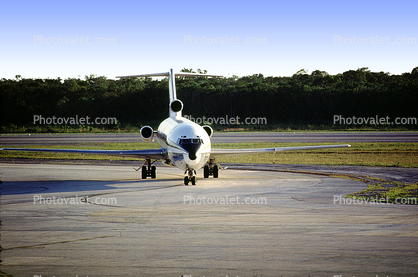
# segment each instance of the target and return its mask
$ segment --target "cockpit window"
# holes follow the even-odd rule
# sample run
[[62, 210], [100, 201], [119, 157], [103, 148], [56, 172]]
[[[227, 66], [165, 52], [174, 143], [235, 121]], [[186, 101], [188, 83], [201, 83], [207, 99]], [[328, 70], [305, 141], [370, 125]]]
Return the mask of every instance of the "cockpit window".
[[199, 137], [197, 138], [183, 138], [179, 139], [179, 145], [185, 150], [189, 153], [189, 157], [191, 160], [195, 160], [197, 158], [196, 154], [203, 142]]
[[200, 140], [202, 139], [196, 138], [192, 139], [180, 139], [179, 142], [180, 145], [191, 144], [199, 144], [203, 141]]

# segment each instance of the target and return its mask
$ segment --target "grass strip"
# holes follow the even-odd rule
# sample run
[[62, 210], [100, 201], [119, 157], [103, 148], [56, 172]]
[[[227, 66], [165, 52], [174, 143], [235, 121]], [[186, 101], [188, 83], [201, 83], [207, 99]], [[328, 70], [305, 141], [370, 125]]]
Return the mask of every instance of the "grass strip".
[[[353, 143], [347, 142], [353, 146], [349, 148], [326, 149], [314, 150], [293, 151], [276, 153], [264, 153], [253, 155], [224, 157], [218, 160], [219, 162], [246, 163], [262, 163], [285, 164], [311, 164], [334, 165], [380, 166], [387, 167], [418, 167], [418, 143], [390, 143], [382, 142], [370, 143], [366, 142], [360, 143]], [[270, 147], [300, 146], [307, 145], [319, 145], [336, 144], [338, 143], [283, 143], [279, 144], [263, 143], [235, 143], [233, 144], [214, 144], [213, 148], [247, 148]], [[338, 144], [345, 144], [344, 142]]]

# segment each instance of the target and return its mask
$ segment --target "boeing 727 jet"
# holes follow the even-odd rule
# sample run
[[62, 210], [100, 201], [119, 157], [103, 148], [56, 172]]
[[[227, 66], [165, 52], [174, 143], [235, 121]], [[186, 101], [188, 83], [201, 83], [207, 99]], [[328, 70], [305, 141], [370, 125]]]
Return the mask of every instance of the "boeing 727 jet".
[[211, 138], [213, 134], [213, 130], [209, 125], [201, 126], [183, 117], [182, 116], [183, 103], [176, 97], [175, 77], [192, 77], [196, 76], [213, 77], [223, 77], [216, 75], [186, 73], [174, 73], [171, 68], [169, 72], [150, 74], [146, 74], [127, 76], [121, 76], [116, 78], [157, 77], [168, 77], [169, 85], [169, 117], [160, 124], [157, 130], [153, 130], [150, 126], [145, 126], [140, 129], [140, 135], [144, 141], [150, 141], [155, 138], [161, 148], [146, 150], [85, 150], [63, 149], [44, 149], [22, 148], [4, 148], [0, 150], [15, 151], [63, 152], [70, 153], [95, 154], [121, 156], [138, 158], [146, 160], [141, 167], [141, 175], [142, 179], [146, 179], [147, 177], [156, 178], [156, 168], [153, 164], [160, 160], [166, 165], [177, 167], [185, 172], [184, 184], [188, 185], [190, 181], [192, 185], [196, 185], [196, 171], [203, 167], [203, 174], [205, 179], [211, 176], [218, 179], [219, 171], [222, 167], [216, 161], [217, 157], [232, 155], [242, 155], [273, 152], [297, 150], [307, 150], [329, 148], [350, 147], [350, 145], [331, 145], [290, 147], [243, 149], [211, 149]]

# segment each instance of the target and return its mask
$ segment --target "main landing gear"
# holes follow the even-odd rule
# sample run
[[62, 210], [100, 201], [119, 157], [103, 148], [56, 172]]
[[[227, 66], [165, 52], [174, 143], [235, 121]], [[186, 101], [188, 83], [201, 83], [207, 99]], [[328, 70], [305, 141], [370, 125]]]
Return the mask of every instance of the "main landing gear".
[[204, 167], [204, 178], [208, 178], [211, 174], [213, 177], [214, 178], [218, 178], [219, 168], [217, 164], [214, 159], [210, 159], [207, 166], [206, 164]]
[[192, 185], [196, 185], [196, 177], [195, 175], [196, 173], [197, 172], [192, 169], [190, 169], [186, 170], [186, 171], [188, 175], [184, 177], [184, 184], [187, 186], [191, 181]]
[[[218, 178], [219, 172], [219, 168], [223, 169], [214, 159], [210, 159], [207, 165], [204, 166], [204, 178], [209, 178], [209, 176], [213, 176], [213, 178]], [[151, 165], [156, 161], [153, 162], [152, 163], [150, 159], [147, 159], [141, 167], [141, 175], [142, 179], [147, 179], [145, 178], [150, 177], [153, 179], [157, 178], [156, 177], [156, 166]], [[192, 169], [187, 169], [185, 173], [188, 175], [184, 177], [184, 184], [187, 185], [191, 182], [192, 185], [196, 185], [197, 181], [196, 175], [196, 171]], [[136, 169], [134, 170], [140, 170], [138, 169], [140, 168]]]
[[142, 167], [141, 174], [142, 179], [147, 179], [145, 178], [150, 177], [153, 179], [157, 178], [156, 177], [156, 166], [152, 166], [152, 164], [150, 159], [147, 159], [143, 165]]

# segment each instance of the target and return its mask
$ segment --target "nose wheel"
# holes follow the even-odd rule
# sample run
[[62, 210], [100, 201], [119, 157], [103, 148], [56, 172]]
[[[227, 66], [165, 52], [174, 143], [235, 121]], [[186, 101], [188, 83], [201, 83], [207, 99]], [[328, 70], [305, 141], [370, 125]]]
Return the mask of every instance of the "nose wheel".
[[184, 185], [186, 185], [187, 186], [191, 181], [192, 185], [196, 185], [196, 175], [195, 177], [196, 172], [194, 170], [190, 169], [189, 169], [185, 172], [187, 172], [188, 176], [185, 176], [184, 179]]

